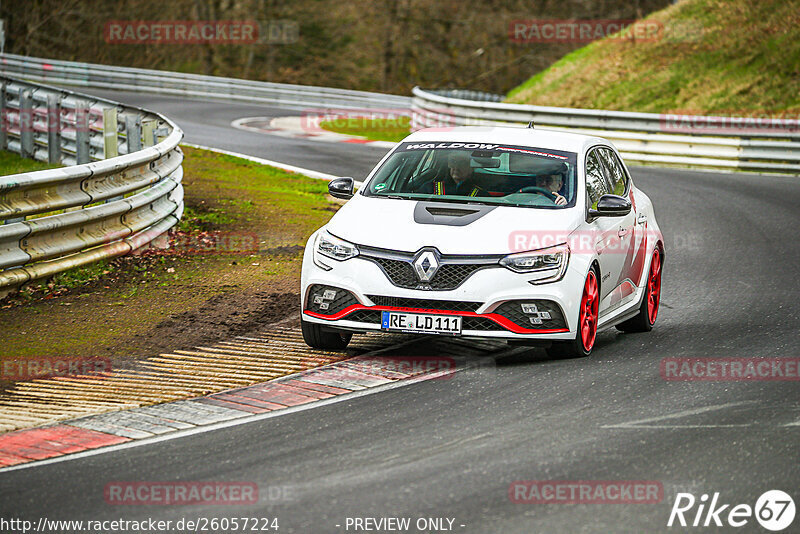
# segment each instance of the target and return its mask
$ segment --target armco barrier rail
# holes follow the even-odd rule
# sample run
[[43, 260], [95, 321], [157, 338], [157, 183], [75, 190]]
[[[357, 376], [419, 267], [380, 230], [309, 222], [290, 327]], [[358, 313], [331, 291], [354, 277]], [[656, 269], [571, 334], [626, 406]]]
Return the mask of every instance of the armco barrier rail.
[[68, 165], [62, 168], [0, 177], [0, 295], [31, 280], [47, 277], [62, 271], [103, 259], [123, 255], [156, 239], [177, 223], [183, 213], [182, 154], [178, 146], [183, 132], [166, 117], [145, 110], [52, 87], [35, 84], [0, 75], [0, 148], [45, 161]]
[[[0, 72], [35, 81], [216, 99], [229, 101], [268, 104], [290, 109], [326, 108], [411, 110], [413, 129], [430, 126], [526, 124], [532, 120], [539, 128], [571, 131], [601, 136], [612, 140], [630, 163], [699, 168], [727, 171], [737, 170], [755, 172], [800, 174], [800, 120], [773, 121], [767, 129], [761, 124], [749, 128], [747, 118], [741, 118], [744, 129], [719, 128], [719, 124], [736, 124], [730, 118], [691, 116], [680, 118], [689, 120], [672, 125], [669, 115], [502, 104], [499, 96], [475, 91], [427, 91], [415, 87], [412, 98], [385, 94], [310, 86], [269, 83], [228, 78], [36, 58], [0, 53]], [[97, 151], [99, 143], [95, 140], [93, 145]]]
[[310, 107], [359, 108], [392, 108], [409, 109], [412, 98], [402, 96], [332, 88], [253, 81], [222, 77], [64, 61], [6, 54], [0, 54], [0, 72], [27, 79], [42, 82], [121, 90], [127, 90], [194, 97], [221, 99], [234, 102], [270, 104], [289, 109], [306, 109]]
[[[676, 116], [642, 113], [547, 107], [500, 103], [493, 100], [490, 95], [466, 96], [464, 92], [450, 91], [427, 91], [417, 87], [413, 89], [412, 129], [468, 125], [492, 125], [527, 124], [532, 120], [537, 128], [569, 131], [601, 136], [614, 142], [628, 162], [632, 163], [757, 172], [800, 174], [800, 120], [778, 120], [756, 123], [746, 118], [734, 119], [726, 117]], [[740, 129], [724, 127], [732, 124], [744, 125]]]

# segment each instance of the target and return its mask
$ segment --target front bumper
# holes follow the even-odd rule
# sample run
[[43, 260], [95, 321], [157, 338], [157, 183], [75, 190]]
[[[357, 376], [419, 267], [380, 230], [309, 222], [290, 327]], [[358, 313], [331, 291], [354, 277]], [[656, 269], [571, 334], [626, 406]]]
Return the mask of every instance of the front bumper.
[[[462, 337], [516, 340], [546, 339], [553, 340], [567, 340], [575, 337], [579, 300], [586, 273], [571, 264], [561, 281], [542, 285], [528, 284], [529, 276], [511, 271], [501, 266], [479, 269], [472, 274], [456, 289], [444, 291], [421, 290], [398, 287], [392, 283], [381, 268], [372, 261], [357, 257], [343, 261], [325, 260], [331, 270], [325, 270], [314, 263], [312, 246], [308, 246], [304, 256], [301, 283], [301, 304], [304, 320], [336, 328], [357, 331], [381, 331], [381, 311], [450, 315], [462, 316]], [[337, 295], [327, 294], [330, 299], [323, 299], [326, 288]]]

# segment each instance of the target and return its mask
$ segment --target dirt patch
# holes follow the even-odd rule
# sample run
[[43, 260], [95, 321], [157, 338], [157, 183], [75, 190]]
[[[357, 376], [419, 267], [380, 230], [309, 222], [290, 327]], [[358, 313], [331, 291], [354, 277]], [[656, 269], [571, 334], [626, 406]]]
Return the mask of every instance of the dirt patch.
[[272, 324], [297, 315], [300, 297], [298, 293], [269, 293], [264, 292], [251, 295], [216, 295], [196, 309], [178, 314], [154, 326], [146, 337], [147, 341], [142, 344], [151, 352], [155, 353], [194, 346], [261, 330], [266, 325]]

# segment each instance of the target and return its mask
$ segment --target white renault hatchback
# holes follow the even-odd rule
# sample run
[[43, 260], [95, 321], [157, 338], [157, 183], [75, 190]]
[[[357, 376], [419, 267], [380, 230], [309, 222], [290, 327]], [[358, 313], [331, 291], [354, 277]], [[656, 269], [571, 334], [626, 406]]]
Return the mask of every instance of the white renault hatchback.
[[545, 347], [552, 357], [589, 355], [598, 330], [615, 326], [624, 331], [649, 331], [655, 323], [659, 306], [664, 247], [650, 199], [634, 185], [620, 155], [610, 142], [601, 138], [528, 128], [494, 127], [461, 127], [417, 131], [398, 144], [372, 171], [356, 194], [352, 177], [332, 180], [328, 190], [334, 197], [350, 199], [327, 224], [312, 235], [305, 250], [301, 279], [302, 333], [307, 344], [318, 349], [344, 349], [354, 332], [381, 331], [499, 339]]

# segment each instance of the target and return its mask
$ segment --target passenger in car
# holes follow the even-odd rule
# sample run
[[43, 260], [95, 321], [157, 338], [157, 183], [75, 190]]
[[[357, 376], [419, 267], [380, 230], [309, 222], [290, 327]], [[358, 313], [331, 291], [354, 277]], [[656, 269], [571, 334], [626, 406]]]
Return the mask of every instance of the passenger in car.
[[437, 195], [482, 196], [489, 196], [485, 189], [477, 185], [474, 173], [470, 163], [470, 155], [466, 152], [454, 152], [448, 156], [448, 171], [446, 176], [437, 178], [425, 184], [421, 187], [419, 192]]

